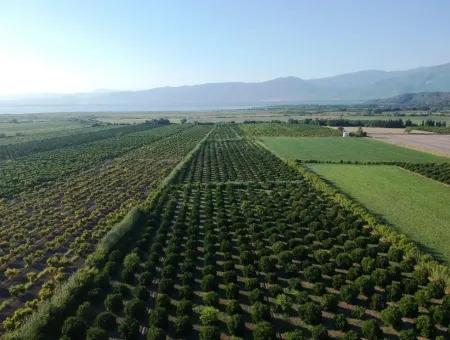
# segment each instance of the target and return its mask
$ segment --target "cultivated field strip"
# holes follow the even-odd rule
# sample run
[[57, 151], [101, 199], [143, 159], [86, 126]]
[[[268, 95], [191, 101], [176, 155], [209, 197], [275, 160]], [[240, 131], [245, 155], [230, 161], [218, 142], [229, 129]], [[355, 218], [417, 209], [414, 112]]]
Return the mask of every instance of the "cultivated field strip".
[[[117, 127], [113, 125], [103, 125], [93, 126], [92, 122], [87, 126], [80, 122], [78, 124], [72, 121], [62, 121], [58, 123], [61, 124], [60, 128], [54, 130], [48, 126], [49, 121], [45, 121], [45, 125], [42, 129], [37, 131], [24, 129], [26, 131], [21, 131], [15, 132], [16, 136], [10, 136], [0, 139], [0, 149], [5, 150], [2, 152], [6, 153], [8, 158], [15, 156], [8, 150], [15, 145], [30, 143], [31, 142], [39, 142], [48, 139], [62, 137], [72, 136], [88, 132], [92, 133]], [[7, 133], [10, 126], [3, 127], [0, 121], [0, 130], [4, 130], [0, 133]], [[30, 124], [40, 124], [35, 122], [34, 122]]]
[[235, 140], [239, 140], [243, 138], [244, 137], [244, 133], [240, 127], [240, 125], [234, 124], [221, 124], [215, 129], [211, 133], [208, 138], [209, 141], [216, 141]]
[[37, 153], [15, 160], [4, 161], [0, 163], [0, 197], [4, 197], [9, 198], [28, 188], [32, 188], [39, 185], [39, 184], [66, 177], [70, 174], [97, 166], [101, 166], [103, 162], [113, 159], [132, 150], [154, 142], [159, 139], [171, 134], [176, 134], [185, 128], [179, 125], [174, 125], [159, 127], [156, 125], [149, 124], [145, 130], [105, 139], [98, 141], [47, 151]]
[[[109, 127], [98, 128], [90, 132], [88, 128], [71, 131], [60, 131], [59, 135], [53, 136], [47, 133], [47, 138], [33, 140], [28, 142], [0, 145], [0, 160], [7, 159], [13, 159], [25, 156], [30, 154], [57, 149], [93, 142], [110, 138], [123, 136], [127, 134], [134, 133], [152, 128], [159, 125], [152, 123], [148, 123], [144, 124], [140, 124], [115, 127]], [[77, 131], [79, 133], [74, 134]]]
[[272, 122], [270, 123], [245, 123], [241, 125], [242, 129], [245, 133], [247, 135], [251, 137], [270, 136], [303, 137], [324, 137], [339, 136], [342, 134], [336, 129], [313, 125], [286, 123], [279, 122], [279, 123]]
[[[428, 311], [442, 311], [441, 300], [443, 289], [439, 284], [427, 282], [426, 273], [413, 270], [413, 259], [405, 259], [401, 251], [383, 242], [352, 213], [319, 196], [302, 179], [288, 183], [277, 183], [190, 185], [170, 187], [151, 216], [148, 225], [124, 251], [123, 247], [112, 252], [101, 274], [104, 282], [111, 282], [91, 291], [73, 316], [66, 319], [64, 332], [75, 332], [68, 325], [78, 320], [78, 332], [83, 332], [89, 327], [97, 327], [110, 336], [118, 338], [164, 336], [171, 338], [217, 338], [221, 335], [261, 338], [256, 334], [265, 334], [264, 339], [273, 339], [276, 333], [285, 337], [328, 333], [330, 337], [341, 338], [350, 331], [357, 336], [374, 329], [375, 334], [395, 337], [399, 330], [408, 328], [418, 315], [428, 319]], [[438, 334], [445, 334], [446, 327], [419, 328]], [[97, 312], [95, 319], [85, 317], [82, 311], [91, 309]], [[415, 302], [413, 295], [422, 299], [420, 305]], [[432, 292], [434, 299], [425, 298]]]
[[222, 182], [283, 180], [289, 180], [298, 176], [294, 171], [281, 162], [273, 155], [268, 152], [254, 142], [246, 140], [235, 140], [213, 141], [208, 141], [203, 144], [198, 152], [192, 160], [179, 174], [179, 180], [185, 183], [200, 182], [204, 183], [215, 182]]
[[201, 125], [195, 126], [187, 125], [175, 130], [171, 127], [164, 127], [167, 134], [147, 145], [133, 149], [119, 157], [98, 166], [46, 185], [21, 193], [11, 201], [4, 201], [0, 206], [0, 218], [1, 222], [0, 235], [0, 264], [3, 274], [1, 285], [2, 297], [0, 304], [2, 311], [1, 317], [4, 318], [26, 302], [30, 307], [29, 313], [37, 306], [38, 299], [43, 300], [49, 297], [58, 283], [79, 267], [83, 260], [92, 250], [113, 224], [122, 218], [131, 207], [145, 200], [148, 195], [207, 133], [211, 130], [211, 126]]
[[[133, 234], [129, 234], [112, 250], [93, 283], [83, 288], [84, 294], [75, 301], [77, 307], [65, 309], [65, 319], [56, 327], [44, 327], [39, 334], [47, 339], [63, 337], [78, 338], [90, 337], [130, 339], [217, 339], [235, 336], [247, 339], [295, 339], [312, 338], [379, 339], [384, 337], [410, 339], [420, 337], [447, 336], [450, 299], [445, 293], [443, 281], [430, 282], [426, 270], [415, 267], [417, 259], [409, 257], [399, 248], [382, 239], [354, 213], [319, 193], [299, 174], [288, 173], [284, 179], [277, 177], [284, 163], [277, 159], [267, 162], [269, 156], [261, 156], [258, 163], [243, 162], [253, 153], [269, 152], [252, 143], [225, 140], [204, 142], [183, 173], [200, 175], [186, 177], [168, 186], [148, 214], [148, 222]], [[211, 175], [212, 162], [234, 162], [236, 169], [231, 182], [229, 176]], [[219, 149], [228, 155], [213, 161], [205, 155], [215, 155]], [[250, 172], [255, 165], [267, 168], [264, 172]], [[216, 166], [218, 173], [225, 173], [226, 165]], [[239, 177], [237, 173], [248, 173], [244, 181]], [[220, 131], [214, 131], [214, 138], [219, 139]], [[272, 178], [265, 172], [272, 171]]]

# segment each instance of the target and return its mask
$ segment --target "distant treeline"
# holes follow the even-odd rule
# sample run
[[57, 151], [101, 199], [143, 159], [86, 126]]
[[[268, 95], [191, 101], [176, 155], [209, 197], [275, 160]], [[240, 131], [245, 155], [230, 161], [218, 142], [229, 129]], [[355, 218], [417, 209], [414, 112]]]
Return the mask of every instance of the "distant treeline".
[[411, 120], [396, 119], [392, 120], [360, 120], [338, 119], [309, 119], [299, 120], [291, 119], [287, 122], [292, 123], [323, 126], [340, 127], [372, 127], [395, 128], [402, 128], [416, 126]]
[[447, 127], [447, 122], [445, 121], [438, 121], [429, 119], [422, 122], [420, 126], [429, 127]]
[[438, 121], [432, 120], [428, 120], [422, 121], [420, 125], [414, 128], [417, 130], [427, 131], [440, 134], [450, 134], [450, 125], [449, 127], [446, 121]]

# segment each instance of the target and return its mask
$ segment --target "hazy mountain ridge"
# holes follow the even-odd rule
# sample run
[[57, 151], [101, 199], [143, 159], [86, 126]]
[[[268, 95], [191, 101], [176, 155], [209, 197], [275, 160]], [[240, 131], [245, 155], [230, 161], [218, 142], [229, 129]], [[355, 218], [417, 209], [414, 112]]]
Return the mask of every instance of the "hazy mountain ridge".
[[367, 102], [369, 104], [388, 106], [411, 107], [415, 106], [438, 107], [446, 107], [450, 106], [450, 92], [421, 92], [419, 93], [408, 93], [397, 96], [392, 97], [383, 99], [372, 100]]
[[374, 70], [362, 71], [318, 79], [305, 80], [295, 77], [284, 77], [262, 82], [231, 82], [172, 87], [163, 87], [138, 91], [130, 91], [96, 92], [73, 94], [36, 96], [12, 100], [1, 100], [0, 105], [50, 105], [61, 106], [66, 105], [77, 106], [120, 105], [123, 110], [128, 106], [145, 110], [154, 107], [171, 106], [175, 107], [192, 106], [245, 106], [293, 103], [314, 103], [333, 102], [338, 103], [361, 102], [374, 99], [391, 97], [406, 93], [450, 91], [450, 63], [431, 67], [422, 67], [405, 71], [393, 71], [389, 72]]

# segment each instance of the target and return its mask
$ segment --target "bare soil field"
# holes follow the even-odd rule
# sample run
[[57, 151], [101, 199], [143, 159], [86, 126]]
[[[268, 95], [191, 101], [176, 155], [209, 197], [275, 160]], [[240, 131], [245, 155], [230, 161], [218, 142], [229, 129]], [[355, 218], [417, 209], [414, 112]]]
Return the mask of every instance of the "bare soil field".
[[405, 134], [407, 133], [399, 134], [377, 133], [367, 133], [370, 137], [387, 142], [411, 148], [422, 151], [425, 151], [445, 156], [450, 157], [450, 135], [424, 134]]
[[[363, 127], [363, 129], [368, 135], [370, 137], [378, 135], [389, 135], [408, 134], [404, 128], [392, 128], [370, 127]], [[434, 134], [433, 132], [417, 130], [413, 130], [408, 133], [411, 134], [421, 134], [425, 135]], [[345, 127], [345, 130], [350, 132], [357, 131], [358, 127]]]
[[[439, 135], [432, 132], [416, 130], [413, 130], [408, 133], [402, 128], [389, 128], [365, 127], [362, 129], [367, 133], [368, 137], [421, 151], [430, 152], [439, 155], [450, 157], [450, 135]], [[345, 127], [345, 130], [350, 132], [355, 131], [359, 128], [355, 127]]]
[[[369, 127], [363, 127], [363, 130], [370, 136], [373, 134], [402, 134], [406, 133], [404, 128], [389, 128]], [[350, 132], [354, 132], [358, 130], [358, 127], [345, 127], [345, 131]]]

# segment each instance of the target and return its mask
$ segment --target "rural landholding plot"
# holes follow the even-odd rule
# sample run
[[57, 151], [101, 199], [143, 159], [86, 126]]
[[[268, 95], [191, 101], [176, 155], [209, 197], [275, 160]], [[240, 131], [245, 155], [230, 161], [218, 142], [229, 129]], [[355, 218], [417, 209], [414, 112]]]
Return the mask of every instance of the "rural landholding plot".
[[375, 213], [382, 215], [385, 219], [397, 227], [400, 231], [427, 248], [430, 252], [442, 257], [445, 261], [450, 262], [450, 188], [438, 182], [413, 173], [395, 166], [322, 164], [314, 164], [309, 167], [320, 175], [333, 182], [343, 191]]
[[279, 156], [285, 159], [291, 159], [325, 161], [330, 161], [337, 162], [341, 161], [376, 162], [409, 162], [416, 163], [433, 162], [438, 163], [445, 162], [449, 162], [450, 158], [436, 156], [431, 154], [410, 149], [382, 142], [364, 138], [321, 137], [323, 138], [305, 137], [260, 137], [265, 145]]

